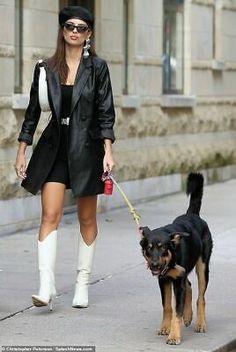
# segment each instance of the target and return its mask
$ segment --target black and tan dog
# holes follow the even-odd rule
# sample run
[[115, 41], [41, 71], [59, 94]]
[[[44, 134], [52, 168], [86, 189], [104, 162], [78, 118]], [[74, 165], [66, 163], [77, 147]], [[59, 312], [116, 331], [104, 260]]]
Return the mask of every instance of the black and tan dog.
[[212, 238], [207, 224], [199, 215], [203, 191], [203, 176], [198, 173], [192, 173], [188, 176], [187, 185], [187, 194], [190, 195], [190, 201], [187, 213], [178, 217], [171, 224], [152, 230], [147, 227], [140, 228], [142, 235], [141, 244], [143, 254], [153, 275], [158, 277], [161, 292], [163, 309], [163, 318], [158, 335], [168, 335], [167, 344], [176, 345], [181, 342], [181, 326], [183, 321], [186, 326], [190, 326], [192, 319], [192, 290], [188, 275], [195, 266], [198, 282], [197, 317], [196, 332], [205, 332], [206, 328], [205, 313], [205, 300], [204, 296], [208, 284], [209, 276], [209, 263], [212, 250]]

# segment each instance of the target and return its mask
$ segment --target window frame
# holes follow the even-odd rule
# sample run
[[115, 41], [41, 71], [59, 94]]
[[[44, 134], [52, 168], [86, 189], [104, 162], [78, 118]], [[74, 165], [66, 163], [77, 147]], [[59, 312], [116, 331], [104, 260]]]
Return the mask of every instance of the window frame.
[[[163, 2], [163, 45], [162, 68], [162, 91], [164, 95], [169, 95], [174, 94], [179, 95], [184, 94], [184, 37], [184, 25], [185, 27], [184, 20], [184, 0], [175, 0], [175, 3], [170, 4], [168, 0]], [[177, 77], [177, 71], [176, 69], [172, 74], [171, 65], [171, 51], [170, 47], [168, 54], [166, 48], [167, 43], [166, 34], [166, 10], [169, 5], [169, 13], [173, 12], [174, 13], [180, 12], [182, 16], [181, 31], [181, 59], [180, 63], [181, 71], [180, 73], [181, 77], [181, 86], [179, 89], [175, 84], [175, 88], [171, 88], [171, 83], [173, 78], [173, 73]], [[169, 55], [167, 66], [165, 66], [165, 56]], [[179, 9], [181, 5], [181, 11], [173, 11], [174, 6]], [[169, 44], [171, 47], [171, 38]], [[177, 46], [177, 43], [174, 44]]]
[[124, 95], [128, 95], [128, 74], [129, 54], [129, 6], [129, 0], [123, 0], [123, 66], [123, 81], [122, 92]]
[[23, 79], [22, 74], [23, 74], [22, 70], [23, 62], [23, 7], [22, 0], [17, 0], [19, 1], [15, 1], [15, 41], [14, 46], [15, 46], [14, 67], [14, 93], [22, 93], [22, 89]]

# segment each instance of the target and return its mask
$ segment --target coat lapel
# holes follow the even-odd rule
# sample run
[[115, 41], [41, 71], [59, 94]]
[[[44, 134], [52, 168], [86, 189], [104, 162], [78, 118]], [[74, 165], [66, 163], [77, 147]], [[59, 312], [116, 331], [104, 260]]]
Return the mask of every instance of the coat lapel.
[[60, 116], [61, 98], [61, 89], [60, 85], [59, 74], [55, 71], [48, 70], [47, 78], [48, 82], [48, 86], [49, 92], [54, 109], [58, 121], [60, 120]]
[[90, 57], [87, 58], [82, 60], [80, 64], [77, 72], [73, 89], [72, 99], [71, 106], [71, 115], [81, 95], [82, 90], [89, 76], [91, 71], [90, 68], [92, 65], [92, 61]]

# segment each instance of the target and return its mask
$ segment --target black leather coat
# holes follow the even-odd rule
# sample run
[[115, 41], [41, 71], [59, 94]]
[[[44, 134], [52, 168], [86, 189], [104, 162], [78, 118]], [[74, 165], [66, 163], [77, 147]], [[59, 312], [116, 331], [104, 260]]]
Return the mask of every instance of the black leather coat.
[[[108, 68], [106, 62], [100, 58], [91, 56], [81, 61], [76, 77], [73, 89], [71, 108], [69, 131], [68, 157], [70, 180], [73, 195], [79, 197], [99, 194], [103, 192], [103, 183], [101, 180], [103, 169], [104, 145], [103, 141], [106, 137], [114, 142], [114, 135], [113, 128], [115, 116], [114, 110], [112, 90]], [[57, 154], [60, 141], [60, 128], [61, 88], [58, 73], [48, 68], [47, 61], [36, 64], [30, 94], [30, 100], [26, 111], [24, 120], [18, 141], [24, 141], [30, 146], [33, 141], [33, 136], [39, 120], [41, 111], [38, 96], [38, 85], [40, 66], [43, 64], [46, 68], [49, 99], [50, 106], [52, 113], [52, 117], [48, 125], [43, 132], [33, 152], [26, 171], [27, 178], [22, 181], [22, 186], [31, 193], [35, 194], [40, 190], [46, 179], [53, 165]]]

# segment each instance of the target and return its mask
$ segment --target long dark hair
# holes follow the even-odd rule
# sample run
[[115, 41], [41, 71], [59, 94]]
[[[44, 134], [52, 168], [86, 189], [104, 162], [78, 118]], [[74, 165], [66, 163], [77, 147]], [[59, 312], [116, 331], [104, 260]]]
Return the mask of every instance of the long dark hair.
[[[56, 49], [52, 57], [50, 57], [47, 61], [49, 67], [54, 70], [58, 71], [60, 79], [61, 84], [65, 84], [67, 79], [69, 68], [66, 61], [65, 42], [63, 34], [63, 28], [59, 26], [57, 41]], [[89, 38], [91, 39], [91, 46], [89, 50], [90, 55], [95, 56], [97, 56], [96, 55], [93, 38]]]

